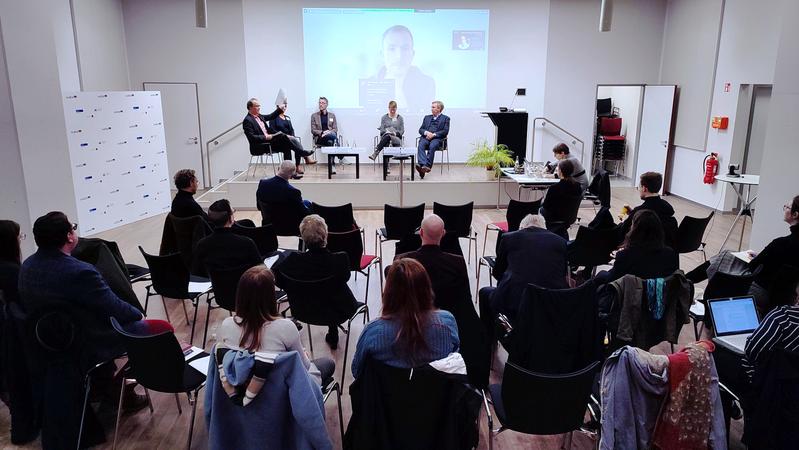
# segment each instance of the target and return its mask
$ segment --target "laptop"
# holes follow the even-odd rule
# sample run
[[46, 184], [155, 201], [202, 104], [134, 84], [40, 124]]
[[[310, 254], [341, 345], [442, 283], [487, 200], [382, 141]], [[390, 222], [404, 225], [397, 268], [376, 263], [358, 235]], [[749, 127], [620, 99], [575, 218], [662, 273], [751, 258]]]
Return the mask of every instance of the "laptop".
[[755, 305], [754, 298], [749, 296], [731, 298], [711, 299], [707, 302], [711, 317], [714, 325], [716, 337], [715, 341], [719, 341], [740, 354], [743, 354], [747, 338], [751, 335], [758, 326], [759, 322]]

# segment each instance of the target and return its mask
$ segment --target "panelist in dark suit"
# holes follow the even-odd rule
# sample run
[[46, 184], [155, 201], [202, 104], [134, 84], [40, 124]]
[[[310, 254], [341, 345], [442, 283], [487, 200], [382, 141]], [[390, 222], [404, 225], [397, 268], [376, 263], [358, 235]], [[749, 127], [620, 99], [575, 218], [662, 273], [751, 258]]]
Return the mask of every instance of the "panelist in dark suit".
[[231, 229], [234, 222], [234, 212], [227, 199], [221, 199], [210, 205], [208, 214], [210, 223], [214, 228], [213, 233], [201, 239], [197, 244], [194, 261], [196, 273], [207, 273], [207, 269], [219, 269], [248, 268], [259, 264], [263, 262], [257, 247], [253, 240], [248, 237], [235, 234]]
[[496, 288], [492, 287], [485, 287], [479, 290], [480, 315], [490, 336], [493, 336], [493, 323], [497, 313], [503, 313], [512, 323], [518, 311], [523, 292], [528, 283], [547, 288], [556, 289], [567, 288], [567, 247], [565, 239], [547, 230], [545, 219], [540, 215], [528, 215], [522, 220], [519, 230], [501, 235], [493, 276], [499, 280]]
[[199, 215], [207, 221], [208, 216], [199, 204], [194, 200], [193, 196], [196, 192], [198, 187], [198, 182], [194, 170], [190, 169], [182, 169], [177, 172], [174, 177], [174, 181], [175, 185], [178, 190], [171, 204], [171, 213], [175, 216], [181, 218], [186, 218]]
[[[287, 107], [287, 99], [285, 99], [278, 107], [280, 114], [269, 121], [267, 128], [269, 132], [273, 134], [272, 145], [274, 150], [281, 151], [284, 155], [284, 159], [290, 159], [290, 157], [285, 157], [293, 150], [295, 154], [294, 160], [299, 174], [303, 173], [300, 166], [300, 157], [304, 158], [306, 163], [310, 165], [317, 163], [310, 156], [314, 152], [309, 150], [304, 150], [300, 141], [296, 136], [290, 117], [285, 114]], [[289, 139], [285, 139], [276, 136], [280, 132]]]
[[83, 336], [81, 340], [84, 346], [82, 354], [88, 356], [88, 361], [82, 361], [85, 367], [123, 353], [124, 349], [120, 338], [112, 328], [109, 319], [114, 316], [122, 325], [143, 319], [141, 311], [117, 297], [94, 267], [69, 255], [79, 243], [75, 227], [62, 212], [51, 212], [35, 220], [33, 231], [38, 250], [21, 265], [19, 285], [20, 298], [26, 309], [33, 314], [47, 312], [57, 308], [69, 310]]
[[[359, 305], [347, 283], [350, 277], [350, 267], [348, 255], [343, 252], [332, 253], [327, 248], [327, 226], [323, 218], [315, 214], [304, 217], [299, 226], [301, 237], [307, 248], [307, 252], [288, 251], [284, 253], [272, 267], [277, 285], [285, 290], [289, 281], [286, 277], [296, 280], [305, 281], [313, 281], [334, 277], [332, 282], [336, 286], [327, 292], [323, 293], [329, 301], [334, 302], [341, 307], [340, 317], [352, 317]], [[338, 344], [338, 330], [336, 326], [330, 326], [325, 340], [335, 350]]]
[[444, 222], [439, 216], [432, 214], [422, 221], [420, 232], [422, 246], [417, 250], [395, 256], [395, 261], [404, 258], [411, 258], [420, 262], [427, 272], [431, 280], [434, 297], [434, 303], [437, 308], [451, 312], [455, 318], [458, 328], [458, 334], [461, 338], [461, 354], [463, 355], [470, 381], [477, 386], [486, 387], [488, 380], [490, 349], [485, 334], [472, 302], [466, 262], [463, 257], [444, 252], [440, 245], [445, 233]]
[[256, 199], [258, 204], [270, 202], [278, 202], [293, 205], [300, 217], [304, 217], [310, 213], [311, 202], [302, 199], [301, 191], [289, 183], [289, 178], [293, 178], [296, 168], [295, 164], [291, 161], [287, 160], [281, 163], [277, 175], [268, 179], [262, 179], [259, 184], [256, 194]]
[[419, 130], [420, 137], [419, 141], [417, 162], [416, 169], [419, 174], [422, 179], [426, 173], [430, 172], [434, 161], [435, 151], [441, 148], [443, 144], [443, 139], [448, 136], [450, 124], [450, 118], [442, 113], [445, 105], [440, 101], [433, 101], [431, 105], [431, 110], [432, 114], [424, 117], [423, 122]]

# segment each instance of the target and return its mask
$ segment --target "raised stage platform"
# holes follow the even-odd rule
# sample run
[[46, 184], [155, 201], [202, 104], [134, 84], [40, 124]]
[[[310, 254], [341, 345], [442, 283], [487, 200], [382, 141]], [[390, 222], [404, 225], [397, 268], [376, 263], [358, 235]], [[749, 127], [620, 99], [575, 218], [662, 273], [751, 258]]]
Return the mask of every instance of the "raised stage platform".
[[[291, 180], [292, 184], [302, 190], [303, 198], [327, 205], [350, 203], [357, 209], [381, 209], [384, 204], [400, 205], [399, 163], [392, 162], [387, 180], [383, 181], [380, 163], [374, 164], [370, 159], [362, 158], [359, 179], [355, 177], [355, 164], [336, 165], [337, 173], [331, 179], [327, 179], [327, 165], [322, 163], [311, 166], [304, 166], [305, 174], [302, 180]], [[457, 163], [450, 164], [449, 171], [445, 163], [442, 172], [438, 163], [422, 181], [416, 173], [414, 182], [410, 180], [410, 171], [414, 170], [407, 161], [404, 166], [403, 195], [403, 205], [408, 206], [424, 203], [431, 208], [434, 201], [449, 204], [461, 204], [473, 201], [476, 207], [486, 208], [507, 205], [509, 198], [518, 198], [518, 185], [512, 180], [504, 178], [500, 181], [489, 179], [485, 169], [467, 166]], [[221, 198], [229, 199], [233, 207], [240, 210], [255, 210], [255, 196], [259, 180], [264, 177], [273, 177], [272, 164], [258, 165], [253, 176], [253, 171], [240, 173], [198, 197], [198, 202], [204, 207]], [[532, 194], [521, 192], [525, 198]]]

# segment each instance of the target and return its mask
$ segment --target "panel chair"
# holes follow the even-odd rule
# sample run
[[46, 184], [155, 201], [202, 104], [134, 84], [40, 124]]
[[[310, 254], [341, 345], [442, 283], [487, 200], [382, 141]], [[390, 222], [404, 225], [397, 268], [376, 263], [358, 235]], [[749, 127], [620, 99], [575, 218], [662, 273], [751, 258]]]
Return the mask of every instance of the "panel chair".
[[383, 256], [382, 249], [385, 242], [393, 240], [401, 240], [415, 233], [419, 228], [423, 219], [425, 205], [423, 203], [418, 205], [409, 207], [398, 207], [386, 204], [384, 206], [384, 227], [376, 229], [375, 234], [375, 252], [381, 260], [380, 266], [381, 274], [383, 271]]
[[354, 217], [352, 203], [336, 206], [326, 206], [313, 202], [311, 206], [311, 211], [324, 219], [329, 232], [346, 232], [355, 229], [359, 229]]
[[[446, 157], [447, 170], [450, 171], [450, 165], [448, 147], [448, 137], [445, 137], [442, 141], [442, 146], [435, 151], [442, 154], [442, 161], [439, 163], [440, 167], [440, 172], [443, 176], [443, 168], [444, 158]], [[421, 136], [416, 138], [415, 144], [417, 149], [418, 149]]]
[[680, 254], [698, 251], [702, 253], [704, 261], [707, 261], [705, 249], [706, 244], [703, 240], [704, 233], [709, 223], [714, 215], [714, 211], [704, 218], [697, 218], [689, 216], [685, 216], [679, 225], [676, 236], [675, 249]]
[[[369, 321], [369, 306], [358, 301], [354, 310], [348, 305], [338, 304], [336, 297], [332, 297], [328, 294], [340, 287], [340, 282], [332, 276], [316, 280], [300, 280], [284, 275], [281, 276], [286, 280], [284, 288], [288, 296], [289, 307], [293, 319], [306, 324], [308, 331], [309, 348], [312, 359], [314, 354], [311, 325], [322, 326], [336, 326], [346, 334], [345, 348], [340, 383], [343, 387], [346, 374], [347, 361], [351, 330], [351, 324], [358, 315], [363, 315], [363, 324]], [[342, 325], [346, 323], [346, 328]]]
[[435, 202], [433, 204], [433, 213], [441, 217], [444, 223], [446, 232], [454, 234], [459, 238], [463, 238], [468, 239], [468, 261], [471, 261], [472, 247], [472, 242], [474, 242], [475, 264], [477, 268], [477, 233], [472, 226], [474, 201], [461, 205], [446, 205]]
[[277, 237], [273, 225], [269, 224], [258, 227], [250, 227], [234, 223], [230, 230], [235, 234], [251, 238], [255, 243], [260, 255], [264, 258], [271, 256], [277, 251], [279, 246]]
[[[593, 416], [593, 410], [588, 407], [595, 376], [600, 367], [600, 361], [595, 361], [580, 370], [566, 374], [547, 374], [530, 371], [510, 362], [506, 363], [501, 384], [489, 385], [489, 395], [484, 398], [489, 430], [488, 449], [492, 450], [494, 437], [500, 433], [507, 430], [536, 435], [548, 435], [565, 434], [566, 449], [571, 448], [573, 432], [583, 427], [586, 410]], [[494, 429], [493, 418], [489, 408], [489, 402], [493, 403], [494, 411], [501, 427]]]
[[[189, 288], [190, 282], [208, 282], [205, 278], [195, 277], [190, 274], [183, 264], [181, 256], [177, 253], [161, 256], [152, 255], [147, 253], [139, 246], [140, 251], [144, 257], [150, 271], [151, 283], [146, 286], [146, 298], [144, 308], [144, 315], [147, 316], [147, 310], [150, 297], [156, 295], [161, 296], [167, 321], [171, 322], [164, 298], [176, 299], [180, 301], [183, 308], [187, 324], [191, 323], [192, 327], [190, 342], [193, 342], [199, 299], [203, 294], [209, 302], [213, 291], [209, 288], [199, 292], [191, 292]], [[194, 314], [194, 321], [190, 322], [185, 304], [186, 299], [190, 300], [195, 309]]]
[[257, 170], [258, 165], [266, 165], [266, 158], [269, 158], [270, 160], [273, 171], [273, 175], [276, 175], [276, 164], [274, 158], [277, 157], [282, 158], [282, 155], [273, 153], [271, 145], [272, 144], [266, 143], [264, 145], [267, 152], [257, 155], [251, 154], [250, 161], [246, 172], [245, 181], [248, 181], [250, 178], [250, 169], [252, 169], [252, 176], [254, 176]]
[[[149, 402], [149, 390], [174, 394], [177, 403], [179, 414], [183, 414], [178, 394], [185, 393], [192, 408], [186, 449], [191, 449], [198, 394], [205, 384], [206, 375], [191, 367], [185, 359], [181, 346], [168, 323], [163, 331], [153, 334], [131, 332], [122, 327], [115, 318], [111, 317], [111, 323], [115, 331], [122, 337], [128, 357], [128, 361], [122, 372], [123, 376], [112, 449], [116, 448], [124, 398], [125, 380], [134, 380], [144, 388]], [[150, 407], [152, 413], [152, 401]]]
[[[368, 305], [369, 285], [370, 275], [372, 267], [376, 265], [382, 267], [380, 258], [375, 255], [364, 254], [363, 237], [362, 229], [356, 229], [344, 232], [328, 232], [327, 245], [328, 250], [332, 252], [345, 252], [348, 256], [350, 264], [350, 271], [355, 272], [357, 281], [357, 274], [360, 273], [366, 277], [366, 286], [365, 290], [364, 303]], [[383, 288], [383, 270], [379, 270], [381, 293]]]
[[[376, 150], [378, 144], [380, 139], [380, 136], [374, 136], [373, 143], [373, 150]], [[373, 162], [373, 171], [376, 171], [378, 164], [378, 158], [374, 158], [376, 159]], [[405, 145], [405, 141], [404, 136], [400, 136], [401, 142], [400, 147], [404, 147]], [[383, 156], [381, 151], [379, 157], [381, 160], [381, 165]], [[391, 143], [386, 147], [392, 147]]]
[[542, 200], [526, 202], [510, 199], [508, 205], [506, 212], [506, 221], [502, 222], [493, 222], [486, 225], [484, 236], [484, 243], [482, 255], [485, 256], [488, 231], [495, 231], [499, 233], [503, 232], [516, 231], [519, 229], [519, 225], [523, 218], [529, 214], [538, 214]]

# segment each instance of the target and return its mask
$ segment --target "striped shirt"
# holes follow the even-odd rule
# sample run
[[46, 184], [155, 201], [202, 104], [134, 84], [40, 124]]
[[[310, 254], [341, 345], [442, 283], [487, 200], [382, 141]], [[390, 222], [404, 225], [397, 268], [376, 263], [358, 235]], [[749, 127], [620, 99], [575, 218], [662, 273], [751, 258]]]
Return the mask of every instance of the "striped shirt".
[[747, 338], [743, 363], [747, 376], [751, 379], [755, 366], [759, 363], [762, 356], [775, 349], [783, 349], [790, 352], [799, 351], [799, 306], [781, 306], [768, 313], [753, 334]]

